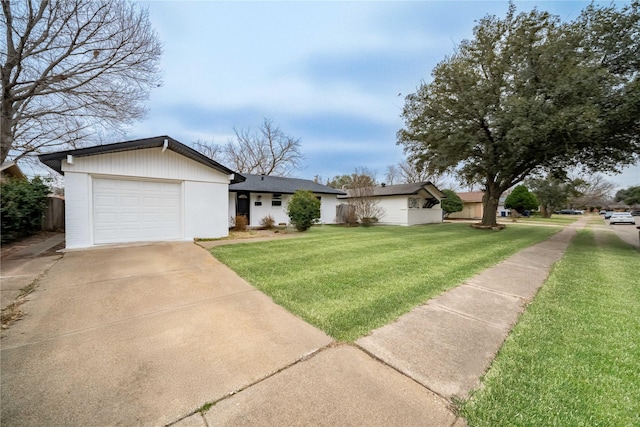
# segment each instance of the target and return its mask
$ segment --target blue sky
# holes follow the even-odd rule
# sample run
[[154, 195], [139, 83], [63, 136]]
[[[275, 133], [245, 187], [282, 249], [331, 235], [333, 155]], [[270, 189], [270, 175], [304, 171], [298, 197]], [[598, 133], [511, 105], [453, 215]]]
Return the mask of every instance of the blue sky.
[[[164, 85], [151, 93], [148, 117], [131, 128], [128, 137], [139, 138], [166, 134], [186, 144], [204, 140], [224, 144], [233, 137], [233, 128], [257, 128], [265, 117], [273, 120], [286, 134], [300, 139], [305, 167], [294, 175], [310, 179], [317, 175], [325, 181], [333, 176], [351, 173], [358, 167], [366, 167], [383, 180], [387, 166], [404, 161], [403, 147], [396, 145], [396, 133], [402, 126], [401, 111], [406, 95], [415, 91], [422, 81], [430, 81], [431, 70], [465, 38], [470, 38], [476, 21], [487, 14], [505, 16], [508, 1], [318, 2], [246, 2], [178, 1], [142, 1], [148, 9], [150, 18], [164, 45], [162, 65]], [[588, 1], [525, 2], [516, 1], [519, 12], [537, 7], [568, 19], [575, 18]], [[640, 166], [609, 179], [622, 187], [640, 184]]]

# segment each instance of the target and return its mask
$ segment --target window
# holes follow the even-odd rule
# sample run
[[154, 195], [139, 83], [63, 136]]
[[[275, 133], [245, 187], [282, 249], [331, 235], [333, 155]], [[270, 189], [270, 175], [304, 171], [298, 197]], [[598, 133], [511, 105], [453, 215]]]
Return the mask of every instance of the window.
[[280, 206], [282, 205], [281, 194], [273, 194], [272, 197], [272, 206]]
[[409, 198], [408, 201], [408, 206], [410, 209], [413, 208], [419, 208], [420, 206], [420, 199], [418, 198]]

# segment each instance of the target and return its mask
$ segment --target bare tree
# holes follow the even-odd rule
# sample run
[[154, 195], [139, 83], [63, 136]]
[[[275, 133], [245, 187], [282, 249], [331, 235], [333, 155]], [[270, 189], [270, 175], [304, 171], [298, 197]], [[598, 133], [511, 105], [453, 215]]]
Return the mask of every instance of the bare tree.
[[363, 224], [367, 224], [377, 221], [383, 217], [384, 211], [380, 204], [378, 199], [375, 195], [375, 180], [369, 172], [364, 168], [357, 168], [354, 174], [352, 174], [353, 180], [348, 190], [349, 197], [348, 202], [353, 207], [358, 220]]
[[443, 183], [442, 176], [438, 175], [429, 174], [426, 169], [420, 169], [413, 163], [407, 160], [406, 160], [395, 165], [389, 165], [387, 168], [385, 178], [387, 184], [391, 185], [409, 183], [427, 182], [427, 181], [432, 183], [438, 187]]
[[212, 137], [211, 141], [201, 140], [200, 139], [191, 144], [193, 148], [211, 159], [222, 162], [225, 162], [222, 158], [222, 147], [214, 142]]
[[601, 174], [594, 174], [590, 176], [575, 177], [572, 182], [574, 196], [569, 197], [569, 204], [573, 207], [587, 207], [600, 206], [612, 197], [616, 185], [608, 180]]
[[158, 66], [162, 51], [160, 42], [149, 21], [147, 11], [126, 0], [3, 0], [0, 21], [5, 33], [0, 39], [0, 60], [2, 88], [0, 133], [2, 162], [8, 157], [17, 160], [31, 153], [38, 153], [45, 149], [79, 144], [106, 131], [121, 132], [123, 126], [143, 117], [146, 112], [144, 104], [151, 89], [160, 84]]
[[264, 119], [257, 132], [248, 129], [234, 129], [236, 140], [228, 142], [222, 149], [222, 157], [227, 164], [239, 172], [283, 176], [290, 176], [293, 171], [300, 168], [303, 157], [300, 150], [300, 140], [287, 135], [269, 119]]

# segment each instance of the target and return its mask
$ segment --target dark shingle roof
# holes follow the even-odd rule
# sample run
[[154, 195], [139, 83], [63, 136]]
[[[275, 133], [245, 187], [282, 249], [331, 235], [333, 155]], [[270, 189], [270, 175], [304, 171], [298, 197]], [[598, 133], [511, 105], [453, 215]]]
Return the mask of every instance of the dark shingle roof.
[[248, 174], [243, 174], [246, 179], [244, 182], [231, 184], [229, 188], [230, 191], [247, 191], [257, 193], [269, 193], [292, 194], [298, 190], [308, 190], [318, 194], [332, 194], [341, 195], [346, 194], [341, 191], [315, 182], [311, 180], [264, 175]]
[[[394, 185], [377, 186], [373, 188], [373, 192], [371, 195], [375, 197], [382, 196], [411, 195], [417, 194], [420, 190], [424, 189], [431, 193], [431, 190], [424, 188], [429, 185], [433, 187], [437, 193], [432, 195], [442, 198], [445, 196], [430, 182], [420, 182], [418, 183], [414, 183]], [[347, 194], [345, 198], [352, 197], [350, 190], [347, 190]]]
[[156, 137], [134, 140], [111, 144], [102, 145], [85, 148], [42, 154], [38, 156], [40, 161], [59, 173], [63, 174], [61, 167], [61, 162], [68, 155], [79, 157], [119, 152], [142, 149], [163, 147], [165, 140], [168, 142], [167, 149], [171, 150], [195, 161], [226, 174], [234, 174], [234, 180], [231, 182], [240, 182], [244, 180], [244, 176], [235, 172], [193, 149], [179, 142], [168, 136], [158, 136]]

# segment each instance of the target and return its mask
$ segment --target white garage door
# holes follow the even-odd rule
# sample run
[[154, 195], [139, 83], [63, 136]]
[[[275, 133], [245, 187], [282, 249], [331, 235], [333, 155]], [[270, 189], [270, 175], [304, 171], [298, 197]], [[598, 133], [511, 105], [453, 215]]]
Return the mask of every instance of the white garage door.
[[93, 206], [94, 244], [124, 242], [170, 240], [182, 238], [182, 207], [181, 183], [107, 179], [93, 178]]

